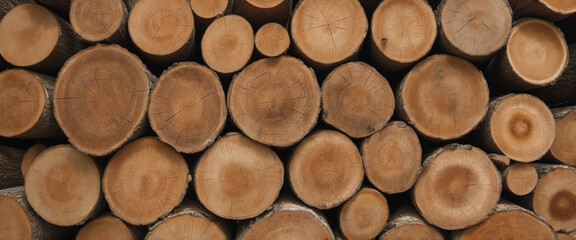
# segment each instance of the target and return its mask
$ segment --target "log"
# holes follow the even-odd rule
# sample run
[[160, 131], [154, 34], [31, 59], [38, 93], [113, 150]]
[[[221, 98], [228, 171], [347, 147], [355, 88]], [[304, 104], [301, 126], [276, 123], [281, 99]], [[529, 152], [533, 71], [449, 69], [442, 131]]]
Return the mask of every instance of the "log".
[[62, 239], [72, 233], [74, 229], [70, 228], [58, 227], [47, 222], [37, 215], [31, 207], [26, 199], [25, 191], [23, 186], [19, 186], [0, 190], [0, 215], [3, 216], [0, 220], [0, 229], [3, 229], [0, 233], [0, 239], [15, 239], [38, 240]]
[[231, 132], [227, 134], [216, 142], [202, 154], [194, 170], [194, 185], [199, 201], [209, 210], [222, 218], [240, 220], [256, 217], [272, 205], [278, 196], [284, 182], [284, 167], [280, 159], [272, 149], [254, 141], [238, 133]]
[[556, 130], [555, 138], [549, 151], [545, 158], [554, 160], [561, 163], [573, 166], [576, 166], [576, 106], [569, 107], [551, 109], [556, 123]]
[[535, 97], [527, 94], [509, 94], [492, 100], [489, 105], [489, 109], [486, 117], [479, 127], [478, 132], [479, 139], [488, 151], [501, 153], [516, 161], [523, 162], [531, 162], [540, 159], [550, 148], [553, 142], [555, 135], [554, 119], [549, 109], [542, 101]]
[[363, 41], [367, 33], [368, 25], [368, 21], [361, 5], [358, 1], [338, 0], [302, 0], [296, 6], [291, 18], [290, 27], [291, 36], [294, 44], [294, 49], [298, 56], [317, 71], [322, 72], [327, 72], [333, 68], [357, 57]]
[[191, 58], [194, 47], [194, 36], [195, 32], [194, 23], [194, 18], [190, 4], [187, 0], [167, 0], [163, 1], [149, 0], [138, 0], [130, 12], [128, 20], [128, 31], [131, 38], [138, 49], [141, 56], [145, 59], [154, 64], [161, 65], [168, 65], [174, 62], [181, 61], [185, 61]]
[[24, 185], [24, 179], [19, 170], [24, 154], [24, 151], [16, 148], [5, 146], [0, 146], [0, 189], [9, 188]]
[[111, 210], [114, 215], [133, 225], [145, 225], [153, 223], [173, 210], [182, 200], [186, 192], [190, 178], [187, 164], [184, 158], [170, 146], [153, 137], [144, 137], [129, 144], [120, 149], [110, 160], [105, 170], [102, 182], [103, 192]]
[[567, 233], [557, 233], [558, 239], [559, 240], [576, 240], [576, 238]]
[[3, 121], [0, 121], [0, 136], [16, 138], [56, 138], [63, 135], [54, 117], [52, 99], [55, 78], [49, 76], [22, 69], [10, 69], [0, 73], [0, 103], [0, 113], [3, 117]]
[[219, 78], [213, 71], [203, 65], [187, 62], [174, 65], [164, 72], [157, 82], [151, 94], [148, 115], [152, 129], [158, 134], [159, 139], [173, 146], [177, 151], [190, 154], [200, 152], [212, 144], [222, 131], [227, 117], [227, 112], [225, 95]]
[[472, 1], [468, 0], [464, 1], [456, 0], [442, 0], [438, 6], [436, 13], [438, 25], [438, 36], [439, 46], [446, 52], [453, 55], [459, 56], [474, 62], [485, 62], [491, 59], [506, 43], [510, 34], [512, 23], [512, 11], [507, 0], [478, 0]]
[[258, 53], [265, 57], [275, 57], [286, 54], [289, 48], [290, 44], [290, 37], [287, 30], [281, 25], [277, 23], [269, 23], [264, 25], [256, 32], [255, 39], [255, 46]]
[[116, 217], [110, 212], [105, 212], [95, 219], [89, 222], [81, 228], [76, 237], [76, 240], [104, 240], [108, 239], [129, 240], [138, 240], [144, 238], [144, 229], [127, 224], [120, 219]]
[[510, 157], [509, 157], [505, 155], [495, 153], [492, 153], [488, 154], [488, 156], [492, 161], [495, 165], [500, 166], [509, 166], [511, 161]]
[[528, 163], [514, 163], [502, 170], [502, 177], [503, 189], [515, 195], [520, 196], [526, 195], [533, 191], [536, 186], [538, 182], [538, 175], [536, 169]]
[[342, 65], [333, 70], [326, 78], [322, 84], [321, 92], [322, 102], [322, 117], [324, 121], [345, 133], [352, 138], [363, 138], [371, 135], [383, 128], [388, 123], [394, 112], [395, 103], [394, 98], [394, 94], [387, 80], [375, 69], [366, 63], [360, 62], [351, 62]]
[[335, 238], [326, 218], [322, 212], [316, 209], [309, 207], [297, 200], [289, 197], [281, 197], [264, 213], [255, 218], [246, 221], [240, 222], [236, 236], [236, 240], [281, 239], [319, 239], [334, 240]]
[[552, 85], [547, 86], [534, 89], [528, 92], [531, 94], [538, 97], [550, 106], [572, 105], [576, 104], [576, 95], [573, 93], [576, 92], [576, 43], [573, 43], [568, 46], [569, 52], [569, 56], [568, 64], [566, 68], [562, 74], [558, 77], [556, 82]]
[[67, 59], [86, 46], [86, 45], [73, 31], [71, 27], [67, 22], [40, 5], [32, 4], [22, 4], [15, 7], [7, 13], [0, 23], [0, 52], [3, 58], [11, 64], [20, 67], [26, 67], [41, 72], [51, 74], [57, 73]]
[[251, 64], [233, 78], [228, 91], [227, 98], [228, 106], [232, 120], [244, 134], [256, 141], [270, 146], [287, 147], [296, 144], [306, 136], [316, 124], [319, 116], [321, 95], [319, 86], [313, 71], [296, 58], [285, 56], [276, 58], [261, 59]]
[[[435, 15], [430, 5], [425, 0], [385, 0], [380, 3], [374, 12], [371, 20], [369, 45], [371, 54], [375, 64], [380, 68], [389, 71], [394, 71], [403, 70], [410, 67], [430, 52], [437, 36], [437, 28]], [[373, 3], [378, 1], [371, 0]]]
[[228, 14], [231, 10], [233, 1], [229, 0], [190, 0], [191, 7], [194, 14], [195, 23], [198, 33], [204, 33], [210, 24], [217, 18]]
[[90, 43], [96, 43], [103, 42], [120, 44], [127, 47], [130, 43], [130, 37], [128, 32], [127, 23], [130, 10], [136, 0], [110, 0], [102, 1], [80, 0], [75, 0], [71, 2], [69, 18], [72, 28], [81, 38]]
[[412, 195], [413, 202], [420, 213], [429, 223], [446, 230], [454, 230], [466, 228], [479, 223], [486, 219], [499, 200], [502, 187], [500, 174], [494, 165], [483, 151], [475, 147], [468, 145], [450, 144], [431, 153], [424, 162], [419, 176], [413, 188]]
[[524, 239], [553, 240], [557, 239], [554, 231], [550, 225], [543, 218], [539, 217], [532, 212], [518, 206], [502, 200], [495, 208], [488, 219], [481, 223], [461, 231], [452, 232], [451, 240], [458, 240], [493, 239]]
[[252, 25], [256, 29], [257, 29], [269, 22], [274, 22], [286, 26], [290, 17], [292, 10], [292, 0], [234, 0], [234, 13], [239, 15], [247, 19]]
[[36, 0], [34, 1], [38, 3], [57, 13], [61, 16], [65, 17], [69, 14], [71, 3], [74, 0]]
[[362, 143], [361, 151], [363, 158], [363, 163], [367, 179], [377, 188], [381, 191], [388, 194], [394, 194], [404, 192], [410, 189], [416, 180], [421, 163], [422, 157], [422, 149], [417, 135], [411, 127], [400, 121], [395, 121], [389, 123], [386, 127], [367, 138]]
[[395, 240], [399, 239], [422, 240], [444, 240], [444, 238], [439, 230], [426, 222], [420, 214], [411, 206], [403, 206], [394, 212], [390, 217], [381, 235], [379, 235], [378, 240]]
[[25, 177], [27, 172], [32, 164], [39, 154], [47, 148], [47, 146], [43, 144], [36, 144], [32, 146], [24, 153], [21, 164], [21, 168], [22, 176]]
[[101, 167], [91, 157], [80, 152], [70, 145], [56, 145], [45, 150], [35, 159], [26, 175], [25, 182], [25, 188], [27, 199], [32, 207], [38, 215], [48, 222], [60, 226], [75, 226], [82, 225], [87, 221], [98, 215], [104, 207], [105, 203], [101, 193]]
[[311, 134], [300, 142], [295, 149], [288, 163], [289, 167], [288, 171], [290, 186], [298, 198], [308, 205], [320, 209], [330, 209], [338, 206], [351, 197], [358, 191], [361, 186], [364, 176], [364, 171], [362, 165], [362, 159], [358, 150], [354, 143], [346, 136], [338, 132], [330, 130], [321, 130]]
[[201, 43], [201, 51], [202, 57], [206, 64], [215, 71], [223, 76], [229, 76], [243, 69], [251, 58], [254, 47], [254, 33], [250, 24], [243, 17], [236, 15], [226, 15], [215, 20], [210, 24], [202, 38]]
[[486, 113], [489, 97], [489, 89], [481, 71], [465, 60], [460, 58], [448, 55], [435, 55], [425, 59], [410, 70], [401, 83], [396, 94], [397, 108], [399, 117], [413, 127], [426, 138], [436, 141], [445, 141], [460, 138], [474, 129], [481, 121]]
[[514, 13], [514, 18], [531, 17], [535, 17], [545, 19], [551, 21], [558, 21], [568, 17], [576, 13], [576, 1], [570, 0], [565, 1], [543, 0], [509, 0], [509, 1]]
[[149, 93], [156, 79], [144, 66], [137, 56], [116, 45], [98, 45], [78, 53], [67, 62], [60, 72], [54, 90], [54, 111], [56, 119], [72, 145], [82, 152], [97, 156], [109, 155], [128, 141], [136, 138], [141, 135], [148, 125], [146, 114], [149, 98]]
[[374, 239], [384, 228], [388, 219], [389, 213], [388, 203], [385, 197], [378, 190], [371, 188], [365, 187], [361, 189], [353, 196], [345, 202], [339, 210], [338, 219], [339, 226], [344, 236], [348, 239]]
[[528, 18], [516, 22], [504, 49], [498, 54], [487, 70], [489, 79], [496, 85], [503, 90], [511, 92], [524, 91], [552, 84], [554, 84], [566, 67], [568, 63], [568, 48], [563, 34], [560, 29], [553, 25], [553, 23], [538, 19]]
[[33, 3], [35, 1], [31, 0], [5, 0], [0, 3], [0, 20], [13, 8], [21, 4], [29, 3]]
[[145, 240], [172, 240], [187, 239], [210, 240], [222, 240], [233, 239], [227, 225], [223, 220], [217, 217], [208, 211], [199, 204], [190, 200], [186, 200], [169, 215], [156, 223], [150, 227], [150, 230], [146, 236]]

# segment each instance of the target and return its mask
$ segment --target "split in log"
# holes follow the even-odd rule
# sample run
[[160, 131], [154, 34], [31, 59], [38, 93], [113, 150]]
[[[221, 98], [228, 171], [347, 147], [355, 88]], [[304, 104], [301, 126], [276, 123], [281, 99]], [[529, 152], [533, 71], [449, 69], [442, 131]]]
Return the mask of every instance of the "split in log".
[[516, 195], [521, 196], [526, 195], [533, 191], [536, 186], [538, 182], [538, 175], [536, 169], [528, 163], [512, 163], [509, 167], [505, 168], [502, 174], [503, 189]]
[[144, 237], [144, 233], [142, 228], [135, 227], [127, 224], [118, 218], [114, 216], [109, 212], [108, 212], [101, 215], [97, 218], [89, 222], [81, 228], [76, 237], [76, 240], [105, 240], [109, 239], [126, 240], [139, 240]]
[[70, 145], [57, 145], [44, 150], [31, 165], [25, 179], [25, 189], [27, 198], [30, 204], [37, 214], [47, 221], [55, 225], [62, 226], [70, 226], [81, 225], [96, 216], [103, 208], [105, 203], [102, 197], [100, 184], [101, 180], [101, 172], [100, 168], [92, 158], [78, 151]]
[[576, 94], [573, 93], [576, 92], [576, 43], [573, 43], [568, 46], [569, 52], [569, 57], [568, 64], [566, 68], [562, 74], [558, 77], [556, 82], [552, 85], [547, 86], [538, 88], [531, 91], [529, 93], [539, 98], [543, 101], [550, 106], [568, 105], [568, 104], [572, 105], [576, 104]]
[[374, 239], [384, 228], [389, 216], [389, 211], [388, 204], [385, 197], [377, 190], [370, 188], [362, 188], [353, 196], [344, 203], [339, 211], [338, 222], [344, 236], [348, 239]]
[[21, 4], [30, 3], [34, 3], [34, 1], [32, 0], [5, 0], [0, 3], [0, 20], [13, 8]]
[[177, 151], [185, 153], [195, 153], [203, 150], [213, 143], [216, 138], [223, 130], [227, 115], [226, 101], [224, 92], [218, 76], [210, 69], [200, 64], [187, 62], [174, 65], [164, 72], [156, 84], [151, 96], [148, 115], [152, 129], [158, 134], [159, 139], [173, 146]]
[[385, 227], [383, 233], [379, 236], [378, 240], [396, 240], [400, 239], [413, 240], [444, 240], [444, 238], [439, 230], [433, 226], [429, 225], [414, 208], [405, 206], [393, 213]]
[[400, 121], [389, 122], [389, 125], [366, 139], [362, 144], [362, 152], [364, 167], [367, 179], [377, 188], [381, 191], [388, 194], [392, 194], [404, 192], [410, 189], [416, 180], [421, 163], [422, 155], [422, 149], [417, 135], [411, 127]]
[[91, 43], [104, 42], [121, 44], [125, 46], [130, 43], [130, 38], [127, 27], [128, 16], [134, 0], [103, 0], [99, 1], [85, 0], [75, 0], [71, 3], [69, 16], [71, 25], [75, 32], [84, 40]]
[[489, 99], [489, 89], [481, 71], [465, 60], [460, 58], [448, 55], [434, 55], [417, 64], [406, 76], [398, 89], [396, 98], [399, 117], [412, 126], [425, 137], [433, 140], [442, 141], [460, 138], [474, 129], [482, 120], [485, 115]]
[[35, 0], [35, 2], [44, 6], [55, 12], [56, 12], [62, 16], [66, 16], [69, 14], [71, 3], [74, 0]]
[[536, 17], [549, 20], [550, 21], [557, 21], [563, 19], [576, 13], [576, 0], [564, 0], [560, 1], [556, 0], [509, 0], [511, 6], [514, 12], [514, 18], [529, 17]]
[[254, 141], [238, 133], [229, 133], [217, 141], [201, 155], [194, 172], [194, 183], [197, 196], [201, 203], [214, 214], [227, 219], [241, 220], [255, 217], [266, 210], [276, 199], [282, 187], [284, 179], [284, 167], [276, 153], [270, 148]]
[[548, 158], [550, 158], [567, 165], [576, 166], [576, 105], [571, 107], [561, 108], [555, 109], [551, 109], [552, 112], [556, 121], [556, 133], [554, 141], [552, 145], [548, 154]]
[[152, 137], [143, 137], [123, 147], [111, 158], [105, 170], [102, 182], [103, 192], [111, 210], [116, 216], [133, 225], [144, 225], [153, 223], [173, 210], [182, 200], [186, 192], [190, 178], [187, 164], [184, 158], [170, 146]]
[[510, 157], [509, 157], [505, 155], [495, 153], [492, 153], [488, 154], [488, 156], [492, 161], [495, 165], [500, 166], [509, 166], [511, 161]]
[[0, 146], [0, 189], [8, 188], [13, 187], [20, 186], [24, 184], [24, 179], [19, 170], [25, 152], [19, 149], [11, 147], [5, 146]]
[[112, 45], [98, 45], [78, 53], [67, 62], [60, 72], [54, 90], [54, 111], [56, 119], [71, 143], [79, 150], [90, 155], [103, 156], [112, 153], [128, 141], [141, 135], [148, 125], [146, 114], [148, 108], [149, 94], [153, 84], [156, 79], [145, 67], [137, 56], [118, 46]]
[[322, 99], [322, 117], [324, 121], [354, 138], [363, 138], [371, 135], [383, 128], [388, 122], [392, 116], [395, 107], [394, 94], [387, 80], [375, 69], [366, 63], [360, 62], [350, 62], [342, 65], [333, 70], [323, 82], [321, 91]]
[[254, 28], [259, 28], [267, 23], [272, 22], [278, 23], [286, 27], [292, 11], [292, 0], [234, 0], [234, 13], [244, 17], [251, 23]]
[[217, 18], [228, 14], [231, 10], [232, 0], [190, 0], [191, 8], [194, 14], [196, 28], [198, 33], [204, 33], [210, 24]]
[[336, 207], [351, 197], [357, 192], [361, 185], [364, 177], [364, 171], [362, 165], [362, 159], [356, 146], [349, 138], [339, 132], [328, 130], [321, 130], [310, 135], [300, 142], [294, 151], [289, 161], [289, 167], [288, 171], [290, 186], [298, 198], [308, 205], [320, 209], [328, 209]]
[[308, 134], [317, 122], [320, 111], [320, 101], [321, 97], [320, 88], [313, 71], [296, 58], [285, 56], [281, 57], [262, 59], [249, 65], [232, 80], [227, 94], [229, 111], [232, 119], [241, 131], [249, 137], [259, 142], [270, 146], [283, 147], [291, 146], [297, 143]]
[[259, 53], [265, 57], [276, 57], [284, 54], [288, 51], [290, 44], [290, 37], [287, 30], [281, 25], [277, 23], [268, 23], [261, 27], [257, 32], [255, 36], [255, 45], [256, 49]]
[[59, 137], [63, 135], [54, 117], [52, 102], [53, 87], [55, 79], [49, 76], [32, 72], [24, 69], [10, 69], [0, 73], [0, 115], [4, 118], [0, 122], [0, 136], [18, 138], [50, 138]]
[[31, 165], [40, 153], [45, 150], [47, 146], [43, 144], [35, 144], [28, 149], [23, 156], [21, 164], [21, 168], [22, 176], [25, 177], [28, 170]]
[[483, 151], [475, 147], [467, 145], [450, 144], [433, 152], [428, 156], [423, 164], [423, 168], [413, 188], [412, 197], [414, 205], [427, 221], [443, 229], [450, 230], [462, 229], [479, 223], [486, 219], [499, 200], [502, 186], [500, 174], [494, 165]]

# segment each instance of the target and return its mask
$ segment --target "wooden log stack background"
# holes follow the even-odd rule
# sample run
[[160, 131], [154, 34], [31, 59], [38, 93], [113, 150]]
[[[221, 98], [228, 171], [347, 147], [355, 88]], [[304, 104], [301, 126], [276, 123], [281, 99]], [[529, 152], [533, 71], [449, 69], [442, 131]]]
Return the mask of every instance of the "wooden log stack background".
[[90, 239], [258, 239], [452, 239], [576, 239], [576, 0], [152, 0], [0, 0], [0, 240]]

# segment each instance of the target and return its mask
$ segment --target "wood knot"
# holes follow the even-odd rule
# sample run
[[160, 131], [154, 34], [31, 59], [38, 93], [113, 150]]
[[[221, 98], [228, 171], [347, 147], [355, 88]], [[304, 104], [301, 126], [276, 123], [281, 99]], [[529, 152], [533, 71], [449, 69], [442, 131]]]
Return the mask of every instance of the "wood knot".
[[387, 42], [387, 38], [381, 38], [381, 42], [382, 44], [386, 44]]

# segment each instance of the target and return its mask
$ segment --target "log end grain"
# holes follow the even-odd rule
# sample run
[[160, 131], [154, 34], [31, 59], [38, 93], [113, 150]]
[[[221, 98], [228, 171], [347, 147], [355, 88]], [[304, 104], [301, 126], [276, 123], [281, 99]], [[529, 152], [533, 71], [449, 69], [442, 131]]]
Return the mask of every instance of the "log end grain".
[[385, 197], [377, 190], [369, 188], [363, 188], [343, 204], [338, 217], [338, 222], [344, 236], [348, 239], [374, 239], [384, 228], [389, 216], [389, 211], [388, 204]]
[[0, 229], [4, 229], [0, 233], [0, 239], [20, 239], [33, 240], [33, 232], [29, 217], [24, 209], [18, 201], [10, 197], [6, 196], [0, 195], [0, 216], [4, 216], [0, 218]]
[[540, 180], [534, 191], [533, 201], [532, 206], [536, 214], [546, 219], [549, 224], [557, 231], [571, 232], [576, 230], [576, 185], [572, 184], [576, 181], [576, 169], [557, 168], [544, 175]]
[[381, 235], [376, 239], [381, 240], [395, 240], [399, 239], [414, 240], [443, 240], [445, 239], [440, 231], [426, 222], [421, 215], [419, 215], [417, 211], [410, 206], [404, 206], [396, 210], [390, 217]]
[[129, 240], [138, 240], [133, 238], [132, 232], [129, 227], [121, 220], [113, 216], [105, 216], [94, 219], [82, 227], [76, 236], [76, 240], [104, 240], [108, 239]]
[[491, 153], [487, 155], [492, 161], [495, 165], [500, 166], [509, 166], [511, 162], [511, 158], [505, 155], [495, 153]]
[[516, 195], [521, 196], [528, 194], [533, 191], [536, 186], [538, 182], [538, 175], [536, 169], [528, 163], [514, 163], [503, 172], [503, 177], [502, 177], [504, 188], [510, 192]]
[[557, 121], [556, 126], [556, 135], [553, 143], [550, 149], [550, 153], [553, 158], [567, 165], [576, 166], [576, 110], [572, 110], [572, 111]]
[[126, 20], [128, 16], [128, 10], [123, 0], [94, 1], [86, 0], [75, 0], [71, 2], [69, 18], [73, 29], [80, 37], [89, 42], [93, 43], [111, 39], [116, 34], [117, 34], [125, 28]]
[[205, 30], [212, 21], [217, 17], [225, 15], [230, 5], [230, 0], [191, 0], [190, 2], [192, 10], [195, 16], [195, 22], [199, 29]]
[[25, 177], [28, 170], [31, 165], [40, 153], [45, 150], [47, 146], [43, 144], [36, 144], [32, 146], [25, 152], [25, 153], [22, 160], [21, 167], [22, 176], [24, 176]]
[[571, 234], [563, 233], [557, 233], [558, 239], [559, 240], [575, 240], [576, 238], [570, 235]]
[[530, 17], [536, 17], [544, 19], [551, 21], [558, 21], [568, 17], [576, 13], [576, 0], [560, 0], [562, 1], [554, 0], [512, 0], [510, 2], [513, 9], [515, 18]]
[[290, 45], [290, 37], [287, 30], [281, 25], [277, 23], [268, 23], [263, 26], [256, 32], [255, 39], [255, 46], [257, 51], [261, 54], [266, 57], [276, 57], [286, 53]]

